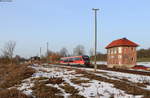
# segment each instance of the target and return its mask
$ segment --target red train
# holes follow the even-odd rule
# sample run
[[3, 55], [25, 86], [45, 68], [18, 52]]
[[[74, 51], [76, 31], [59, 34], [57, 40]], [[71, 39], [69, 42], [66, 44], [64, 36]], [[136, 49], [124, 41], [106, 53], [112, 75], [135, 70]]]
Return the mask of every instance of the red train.
[[83, 55], [84, 56], [80, 56], [66, 57], [62, 57], [60, 60], [60, 64], [73, 65], [90, 65], [90, 60], [89, 56]]

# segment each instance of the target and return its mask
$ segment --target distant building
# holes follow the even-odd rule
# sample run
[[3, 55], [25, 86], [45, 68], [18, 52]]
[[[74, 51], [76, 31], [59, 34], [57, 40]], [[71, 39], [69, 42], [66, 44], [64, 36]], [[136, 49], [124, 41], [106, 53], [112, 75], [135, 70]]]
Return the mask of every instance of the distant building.
[[137, 57], [136, 48], [139, 45], [125, 38], [123, 38], [121, 39], [115, 40], [110, 43], [110, 44], [106, 46], [107, 52], [107, 61], [108, 67], [120, 67], [124, 68], [122, 67], [126, 68], [135, 66], [136, 64]]

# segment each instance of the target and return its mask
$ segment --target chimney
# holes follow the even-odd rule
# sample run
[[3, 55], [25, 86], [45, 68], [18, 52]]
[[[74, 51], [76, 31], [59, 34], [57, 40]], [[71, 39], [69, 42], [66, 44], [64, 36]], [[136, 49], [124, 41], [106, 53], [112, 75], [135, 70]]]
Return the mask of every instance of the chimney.
[[128, 39], [125, 37], [121, 39], [126, 40]]

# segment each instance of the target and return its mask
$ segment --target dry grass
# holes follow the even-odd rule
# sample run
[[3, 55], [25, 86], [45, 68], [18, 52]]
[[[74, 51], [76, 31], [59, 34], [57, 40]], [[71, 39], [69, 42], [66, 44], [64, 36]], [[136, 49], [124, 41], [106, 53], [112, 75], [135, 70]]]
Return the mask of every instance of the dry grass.
[[49, 86], [45, 85], [48, 84], [58, 84], [58, 85], [63, 83], [65, 85], [61, 86], [60, 87], [65, 90], [66, 93], [70, 93], [72, 95], [68, 97], [71, 98], [85, 98], [77, 93], [79, 93], [79, 91], [72, 86], [68, 85], [70, 84], [64, 83], [64, 79], [63, 81], [62, 78], [53, 77], [48, 79], [49, 78], [41, 77], [40, 77], [38, 78], [33, 79], [35, 80], [35, 84], [33, 88], [32, 86], [33, 94], [36, 98], [63, 98], [63, 96], [61, 96], [61, 92], [62, 93], [59, 89]]
[[87, 74], [87, 71], [79, 69], [74, 69], [77, 71], [74, 73], [79, 74]]
[[73, 95], [79, 93], [79, 91], [72, 86], [71, 86], [67, 83], [66, 82], [63, 86], [59, 86], [64, 89], [66, 93], [69, 93]]
[[32, 81], [36, 80], [35, 81], [48, 80], [50, 78], [44, 77], [39, 77], [37, 78], [32, 78]]
[[25, 94], [14, 88], [12, 89], [7, 89], [0, 91], [0, 98], [33, 98], [33, 97], [25, 95]]
[[29, 67], [26, 65], [0, 65], [0, 88], [4, 88], [2, 89], [8, 88], [21, 83], [21, 81], [29, 77], [31, 77], [34, 72], [35, 74], [35, 70], [34, 69]]
[[64, 83], [64, 85], [59, 87], [61, 87], [61, 88], [65, 90], [65, 92], [70, 94], [72, 95], [68, 98], [85, 98], [85, 97], [78, 94], [79, 92], [79, 90], [74, 88], [74, 87], [69, 85], [68, 83]]
[[75, 84], [88, 83], [89, 83], [90, 80], [82, 80], [78, 78], [73, 78], [75, 79], [71, 79], [71, 82]]
[[44, 72], [48, 73], [47, 72], [49, 71], [43, 69], [39, 69], [39, 71]]
[[46, 86], [43, 82], [36, 81], [34, 87], [32, 88], [33, 92], [33, 95], [37, 98], [62, 98], [64, 97], [60, 95], [61, 91], [58, 89], [50, 86]]
[[53, 84], [60, 84], [64, 82], [65, 81], [61, 78], [51, 77], [53, 78], [49, 78], [48, 83]]
[[51, 77], [52, 78], [42, 77], [38, 77], [40, 78], [35, 78], [32, 80], [38, 81], [44, 84], [60, 84], [64, 82], [65, 81], [61, 78]]

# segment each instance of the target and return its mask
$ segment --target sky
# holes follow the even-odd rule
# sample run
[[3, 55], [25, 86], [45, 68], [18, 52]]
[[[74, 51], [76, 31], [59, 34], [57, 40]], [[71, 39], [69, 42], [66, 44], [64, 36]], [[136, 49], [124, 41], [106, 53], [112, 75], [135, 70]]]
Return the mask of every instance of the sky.
[[150, 13], [150, 0], [12, 0], [12, 2], [0, 2], [0, 48], [3, 48], [5, 43], [11, 40], [16, 42], [16, 47], [15, 54], [27, 57], [38, 55], [41, 47], [42, 47], [42, 54], [46, 53], [46, 43], [49, 42], [49, 49], [53, 51], [59, 51], [62, 47], [66, 47], [71, 54], [73, 49], [73, 48], [80, 44], [80, 45], [84, 45], [87, 55], [90, 49], [94, 47], [94, 13], [91, 8], [99, 8], [98, 14], [98, 51], [104, 53], [106, 52], [105, 46], [109, 44], [112, 41], [121, 38], [125, 37], [135, 42], [141, 46], [137, 49], [144, 48], [149, 48], [150, 46]]

